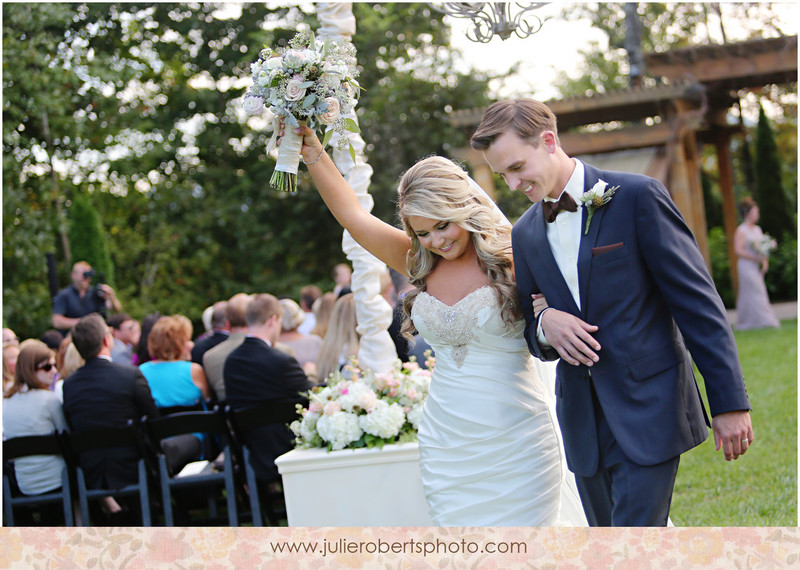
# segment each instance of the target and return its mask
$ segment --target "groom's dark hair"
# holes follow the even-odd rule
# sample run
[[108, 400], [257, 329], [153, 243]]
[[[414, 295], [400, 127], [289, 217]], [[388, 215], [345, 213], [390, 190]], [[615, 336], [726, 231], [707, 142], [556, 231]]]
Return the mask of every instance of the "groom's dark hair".
[[512, 128], [517, 135], [534, 146], [538, 146], [538, 138], [541, 133], [548, 130], [555, 133], [558, 144], [557, 120], [555, 115], [544, 103], [531, 99], [500, 100], [489, 106], [485, 112], [475, 132], [470, 139], [470, 144], [474, 150], [487, 150], [498, 136]]

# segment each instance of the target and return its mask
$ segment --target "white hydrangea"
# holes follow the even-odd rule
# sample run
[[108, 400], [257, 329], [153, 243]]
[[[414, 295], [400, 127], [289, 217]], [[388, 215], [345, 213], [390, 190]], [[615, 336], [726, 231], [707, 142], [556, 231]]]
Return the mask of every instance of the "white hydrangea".
[[407, 414], [407, 418], [415, 430], [418, 430], [422, 418], [423, 408], [423, 404], [417, 404], [412, 406]]
[[342, 409], [349, 412], [355, 412], [359, 410], [370, 412], [375, 409], [375, 405], [378, 403], [378, 398], [374, 391], [367, 385], [361, 382], [348, 382], [348, 386], [342, 390], [342, 395], [338, 401]]
[[382, 400], [377, 402], [376, 406], [372, 412], [358, 417], [361, 429], [365, 432], [383, 438], [392, 438], [398, 435], [399, 431], [405, 423], [406, 419], [405, 414], [402, 407], [395, 403], [390, 405]]
[[311, 441], [316, 435], [317, 424], [320, 416], [314, 413], [307, 413], [302, 420], [296, 420], [290, 424], [290, 428], [295, 435], [307, 441]]
[[362, 436], [363, 432], [359, 424], [358, 416], [347, 412], [337, 412], [337, 413], [320, 417], [316, 424], [317, 431], [324, 441], [330, 442], [332, 450], [340, 450], [345, 448], [349, 444], [357, 440]]

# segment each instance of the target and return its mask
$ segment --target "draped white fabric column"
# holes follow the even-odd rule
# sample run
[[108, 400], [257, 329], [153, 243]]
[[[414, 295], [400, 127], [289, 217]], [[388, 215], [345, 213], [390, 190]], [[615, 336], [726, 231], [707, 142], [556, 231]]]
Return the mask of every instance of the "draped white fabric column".
[[[392, 309], [380, 293], [380, 277], [386, 269], [386, 265], [358, 245], [348, 232], [344, 230], [342, 244], [344, 251], [353, 268], [351, 287], [355, 300], [359, 334], [361, 335], [358, 359], [360, 366], [378, 372], [388, 371], [397, 357], [396, 350], [387, 330], [392, 321]], [[359, 133], [347, 133], [348, 138], [355, 150], [356, 158], [355, 164], [348, 149], [342, 150], [337, 148], [338, 135], [334, 134], [331, 143], [333, 160], [344, 177], [353, 188], [362, 206], [368, 211], [372, 210], [374, 203], [368, 190], [373, 170], [366, 161], [364, 153], [365, 143]], [[317, 3], [317, 13], [320, 23], [318, 37], [340, 37], [349, 40], [355, 32], [355, 19], [350, 2]], [[349, 117], [357, 122], [357, 117], [354, 111]]]

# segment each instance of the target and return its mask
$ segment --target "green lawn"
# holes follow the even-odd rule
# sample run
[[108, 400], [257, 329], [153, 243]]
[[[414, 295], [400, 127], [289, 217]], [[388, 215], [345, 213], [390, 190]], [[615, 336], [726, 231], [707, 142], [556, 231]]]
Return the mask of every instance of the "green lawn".
[[676, 526], [797, 526], [797, 405], [797, 320], [787, 320], [777, 329], [735, 332], [736, 339], [752, 408], [752, 417], [756, 442], [742, 458], [726, 463], [721, 451], [715, 452], [712, 433], [706, 442], [682, 456], [672, 504], [671, 517]]

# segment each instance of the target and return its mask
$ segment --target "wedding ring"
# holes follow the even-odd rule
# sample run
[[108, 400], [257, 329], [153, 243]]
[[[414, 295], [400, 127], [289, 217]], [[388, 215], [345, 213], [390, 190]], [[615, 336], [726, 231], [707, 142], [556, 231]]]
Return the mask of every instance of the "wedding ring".
[[746, 444], [750, 443], [748, 442], [750, 441], [746, 438], [745, 438], [741, 440], [741, 443]]

